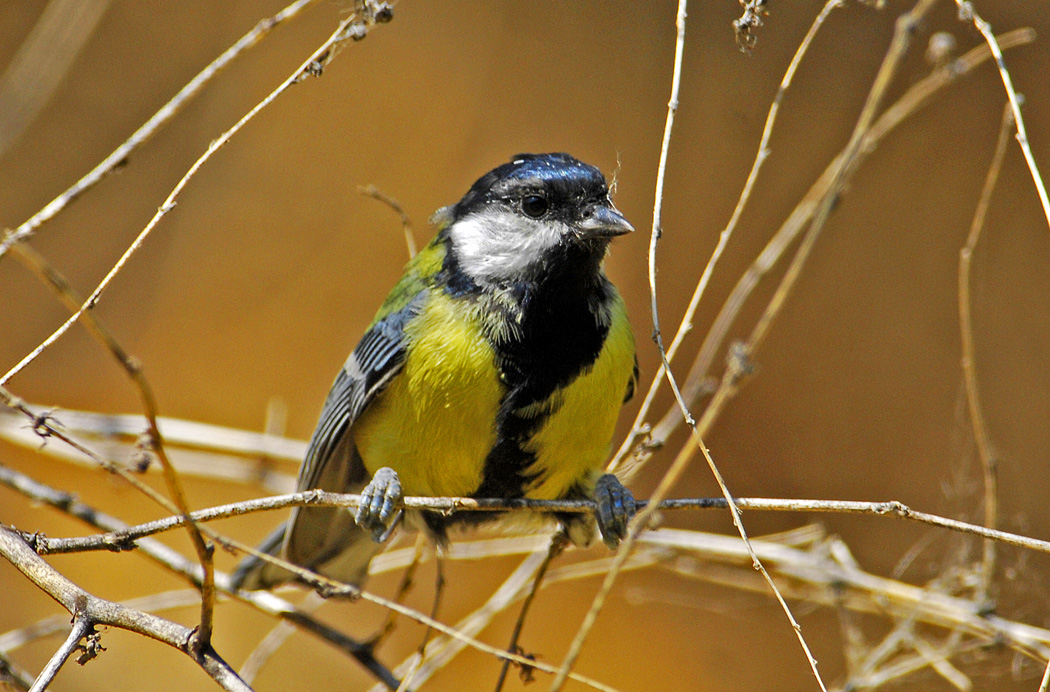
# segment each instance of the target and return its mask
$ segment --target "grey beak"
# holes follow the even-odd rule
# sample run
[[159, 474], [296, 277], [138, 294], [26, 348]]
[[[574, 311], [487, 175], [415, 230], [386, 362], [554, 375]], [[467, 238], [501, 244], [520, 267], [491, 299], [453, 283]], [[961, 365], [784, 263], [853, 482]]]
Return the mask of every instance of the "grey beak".
[[589, 208], [581, 222], [577, 226], [584, 238], [609, 238], [632, 232], [635, 228], [614, 208], [600, 204]]

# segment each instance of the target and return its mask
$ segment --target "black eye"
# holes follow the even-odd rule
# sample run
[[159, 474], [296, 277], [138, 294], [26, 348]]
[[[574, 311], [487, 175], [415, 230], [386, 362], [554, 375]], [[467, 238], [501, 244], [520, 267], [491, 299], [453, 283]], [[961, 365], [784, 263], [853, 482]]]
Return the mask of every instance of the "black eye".
[[523, 198], [521, 202], [521, 208], [524, 214], [532, 218], [539, 218], [546, 214], [549, 209], [549, 204], [546, 198], [538, 195], [530, 195]]

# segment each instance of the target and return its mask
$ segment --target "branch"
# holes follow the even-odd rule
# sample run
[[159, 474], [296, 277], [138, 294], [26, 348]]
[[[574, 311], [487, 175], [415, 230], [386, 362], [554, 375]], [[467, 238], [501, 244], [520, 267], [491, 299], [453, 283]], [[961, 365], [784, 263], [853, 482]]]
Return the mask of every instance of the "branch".
[[[256, 592], [238, 592], [231, 595], [266, 614], [287, 620], [327, 641], [353, 657], [380, 680], [394, 680], [391, 689], [396, 688], [397, 682], [364, 645], [313, 619], [294, 605], [270, 593]], [[74, 517], [94, 527], [118, 534], [130, 528], [127, 524], [80, 501], [73, 495], [50, 487], [14, 470], [0, 465], [0, 482], [22, 494]], [[189, 560], [180, 553], [150, 538], [137, 539], [134, 545], [140, 552], [164, 568], [199, 586], [201, 578], [200, 565]], [[218, 585], [221, 591], [228, 593], [223, 581]], [[230, 541], [224, 537], [217, 537], [224, 544]], [[33, 542], [43, 537], [34, 533]]]
[[[704, 392], [709, 372], [735, 320], [750, 295], [765, 276], [769, 273], [813, 217], [818, 201], [825, 196], [844, 155], [844, 150], [830, 163], [751, 265], [738, 281], [713, 322], [692, 365], [682, 390], [691, 404]], [[885, 110], [867, 133], [857, 154], [858, 162], [874, 151], [881, 140], [905, 120], [930, 102], [934, 95], [969, 73], [992, 57], [989, 47], [983, 45], [969, 51], [959, 58], [935, 70], [928, 76], [908, 89], [901, 98]], [[636, 444], [631, 458], [625, 461], [621, 473], [629, 478], [637, 474], [656, 450], [662, 447], [683, 421], [677, 406], [671, 406], [654, 426], [636, 425], [630, 436], [635, 439], [643, 432], [648, 432], [647, 438]], [[1035, 38], [1035, 31], [1027, 28], [1006, 33], [998, 38], [1000, 46], [1007, 49], [1031, 43]], [[707, 425], [713, 424], [716, 416], [708, 418]], [[701, 433], [707, 432], [701, 420]]]
[[[769, 110], [757, 154], [736, 206], [726, 226], [723, 230], [692, 295], [681, 320], [677, 331], [666, 353], [666, 362], [671, 363], [692, 327], [692, 320], [715, 268], [744, 210], [762, 165], [769, 154], [768, 144], [779, 111], [779, 107], [792, 82], [797, 68], [830, 11], [841, 4], [840, 0], [828, 0], [824, 8], [817, 16], [789, 64]], [[632, 425], [632, 432], [626, 438], [608, 466], [608, 472], [616, 472], [638, 437], [644, 429], [644, 423], [665, 375], [665, 364], [661, 363]], [[624, 478], [630, 478], [636, 472], [636, 468], [629, 466], [625, 469]], [[691, 404], [694, 397], [686, 396]]]
[[[0, 465], [0, 483], [36, 502], [46, 503], [97, 526], [120, 524], [121, 528], [92, 536], [68, 538], [53, 538], [37, 535], [32, 543], [38, 554], [58, 554], [99, 550], [120, 551], [135, 549], [143, 538], [179, 528], [183, 525], [184, 518], [177, 515], [133, 526], [126, 525], [78, 502], [72, 495], [50, 489], [7, 467]], [[915, 510], [898, 501], [855, 501], [753, 498], [734, 498], [740, 510], [794, 512], [810, 512], [891, 516], [972, 535], [1039, 552], [1050, 553], [1050, 542]], [[496, 499], [453, 497], [404, 497], [400, 506], [405, 509], [426, 510], [447, 514], [466, 511], [495, 512], [594, 513], [596, 504], [589, 500], [562, 500]], [[305, 506], [322, 507], [358, 507], [361, 495], [313, 490], [227, 504], [191, 512], [192, 520], [203, 523], [258, 512]], [[660, 501], [656, 509], [660, 511], [689, 510], [724, 510], [729, 507], [725, 498], [685, 498]], [[649, 501], [638, 501], [639, 508], [648, 508]]]
[[70, 655], [80, 647], [80, 641], [94, 632], [94, 624], [87, 618], [78, 612], [73, 615], [73, 625], [66, 639], [63, 644], [50, 660], [41, 673], [34, 682], [29, 692], [43, 692], [50, 684]]
[[278, 25], [296, 15], [315, 0], [298, 0], [271, 18], [260, 21], [255, 27], [217, 58], [189, 82], [167, 103], [123, 143], [86, 175], [0, 241], [0, 258], [15, 244], [26, 240], [42, 225], [58, 214], [71, 202], [100, 181], [109, 173], [127, 162], [128, 156], [146, 141], [199, 93], [201, 89], [225, 67], [247, 49], [252, 47]]
[[[447, 635], [461, 640], [467, 645], [486, 653], [553, 674], [557, 671], [553, 666], [537, 663], [514, 653], [505, 651], [474, 639], [428, 616], [393, 601], [328, 578], [279, 558], [260, 552], [254, 548], [207, 530], [209, 536], [227, 546], [249, 553], [294, 573], [306, 583], [333, 596], [350, 596], [371, 602], [401, 614]], [[301, 612], [293, 605], [268, 592], [230, 591], [222, 579], [217, 585], [219, 589], [263, 611], [294, 623], [318, 635], [346, 651], [382, 680], [391, 674], [372, 657], [371, 649]], [[104, 515], [71, 498], [69, 494], [52, 489], [10, 469], [0, 466], [0, 481], [26, 494], [28, 490], [41, 501], [66, 512], [69, 505], [78, 509], [75, 515], [95, 525], [107, 523], [119, 532], [129, 527], [121, 521]], [[201, 578], [198, 565], [192, 565], [180, 554], [149, 539], [144, 539], [137, 545], [142, 549], [148, 548], [144, 541], [150, 541], [147, 554], [168, 568], [198, 584]], [[573, 673], [569, 677], [597, 689], [613, 690], [585, 676]], [[398, 687], [395, 679], [392, 689]]]
[[392, 16], [386, 3], [375, 0], [368, 0], [362, 3], [362, 8], [341, 22], [333, 34], [314, 51], [307, 60], [266, 97], [219, 137], [211, 142], [206, 150], [194, 163], [177, 183], [148, 223], [75, 313], [47, 338], [0, 378], [0, 386], [4, 386], [15, 375], [27, 366], [56, 341], [77, 321], [85, 311], [95, 307], [108, 286], [142, 245], [160, 221], [175, 205], [175, 201], [185, 187], [207, 161], [253, 118], [292, 85], [301, 81], [309, 75], [319, 75], [334, 57], [336, 46], [352, 39], [361, 40], [376, 23], [389, 21]]
[[[1013, 122], [1012, 112], [1008, 103], [1004, 110], [996, 146], [974, 215], [966, 242], [960, 251], [958, 273], [958, 300], [962, 357], [961, 361], [969, 415], [984, 477], [984, 524], [992, 529], [998, 525], [998, 482], [997, 465], [981, 403], [975, 363], [971, 297], [971, 276], [972, 257], [983, 228], [993, 191], [997, 182], [1007, 148], [1009, 130]], [[984, 545], [983, 566], [979, 588], [980, 600], [986, 600], [994, 573], [996, 556], [994, 542], [986, 541]]]
[[1009, 73], [1006, 67], [1001, 48], [995, 37], [989, 24], [977, 14], [970, 0], [956, 0], [959, 10], [959, 18], [965, 21], [969, 19], [982, 35], [995, 59], [1006, 94], [1016, 127], [1016, 138], [1021, 148], [1038, 194], [1047, 223], [1050, 225], [1050, 201], [1043, 181], [1030, 147], [1020, 106], [1020, 99], [1014, 87]]
[[[163, 618], [96, 597], [77, 586], [43, 560], [29, 545], [21, 534], [9, 528], [0, 526], [0, 553], [39, 588], [49, 595], [73, 615], [80, 628], [107, 625], [138, 633], [159, 641], [187, 654], [224, 689], [234, 692], [251, 692], [249, 688], [210, 646], [195, 651], [191, 645], [194, 631], [188, 628]], [[47, 669], [59, 666], [63, 660], [55, 656]], [[72, 634], [64, 648], [68, 648]]]

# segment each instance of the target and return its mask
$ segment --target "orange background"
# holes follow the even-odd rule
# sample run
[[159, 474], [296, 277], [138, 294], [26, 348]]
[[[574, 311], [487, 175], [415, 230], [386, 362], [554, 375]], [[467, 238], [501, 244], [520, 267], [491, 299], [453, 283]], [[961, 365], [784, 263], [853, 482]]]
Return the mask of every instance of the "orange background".
[[[656, 370], [647, 295], [646, 253], [674, 48], [674, 3], [406, 2], [396, 5], [394, 21], [346, 48], [319, 78], [306, 79], [265, 110], [204, 166], [101, 301], [97, 313], [144, 365], [164, 415], [259, 431], [271, 396], [288, 402], [288, 435], [308, 437], [330, 382], [407, 258], [397, 217], [356, 189], [369, 183], [402, 201], [424, 243], [428, 215], [459, 198], [476, 177], [520, 151], [567, 151], [618, 177], [617, 205], [640, 231], [616, 242], [607, 268], [627, 299], [638, 339], [644, 383]], [[736, 496], [896, 500], [926, 511], [979, 521], [982, 483], [961, 385], [957, 262], [997, 136], [1005, 92], [990, 63], [944, 93], [884, 141], [851, 183], [757, 359], [759, 368], [706, 441]], [[0, 227], [15, 227], [96, 164], [211, 60], [281, 2], [114, 2], [47, 107], [0, 160]], [[670, 334], [739, 195], [780, 78], [821, 2], [775, 3], [750, 56], [737, 50], [730, 25], [740, 7], [726, 1], [691, 3], [680, 104], [669, 160], [658, 276], [663, 329]], [[1050, 484], [1050, 235], [1020, 151], [1011, 144], [973, 267], [977, 365], [991, 437], [1000, 458], [1002, 528], [1050, 537], [1046, 498]], [[622, 577], [577, 668], [622, 690], [816, 689], [790, 628], [772, 599], [719, 588], [654, 570]], [[40, 230], [31, 241], [85, 294], [94, 287], [209, 143], [290, 74], [348, 13], [346, 4], [325, 0], [238, 60], [121, 169]], [[682, 373], [735, 280], [835, 154], [845, 145], [905, 2], [877, 11], [852, 2], [833, 12], [785, 99], [764, 173], [698, 313], [681, 359]], [[914, 545], [922, 548], [899, 577], [923, 585], [979, 546], [953, 535], [886, 518], [748, 513], [744, 518], [752, 536], [818, 521], [845, 538], [863, 568], [888, 576]], [[10, 383], [17, 395], [43, 405], [108, 412], [137, 412], [137, 396], [111, 358], [76, 328]], [[100, 659], [63, 670], [53, 689], [213, 689], [211, 682], [183, 655], [133, 636], [109, 630]], [[976, 6], [997, 31], [1034, 25], [1037, 43], [1007, 52], [1036, 159], [1050, 176], [1050, 14], [1043, 3], [1006, 0]], [[0, 371], [9, 368], [58, 326], [67, 314], [12, 257], [0, 259]], [[132, 522], [160, 516], [162, 512], [110, 477], [3, 444], [0, 460]], [[365, 673], [308, 636], [299, 634], [263, 672], [257, 689], [367, 688]], [[181, 585], [133, 554], [51, 557], [52, 563], [96, 595], [119, 600]], [[598, 584], [593, 580], [542, 592], [522, 645], [548, 663], [559, 662]], [[1049, 620], [1046, 555], [1001, 548], [998, 613], [1043, 627]], [[992, 650], [956, 663], [984, 690], [1035, 690], [1043, 666]], [[450, 565], [443, 621], [452, 622], [482, 602], [514, 562]], [[933, 30], [949, 31], [964, 51], [981, 42], [971, 25], [957, 21], [954, 2], [940, 2], [919, 34], [889, 97], [894, 98], [930, 71], [922, 53]], [[5, 562], [0, 567], [0, 633], [59, 611]], [[843, 681], [842, 633], [834, 611], [799, 604], [795, 609], [828, 682]], [[270, 623], [239, 605], [223, 605], [217, 623], [216, 648], [237, 667]], [[82, 526], [0, 488], [0, 522], [57, 536], [83, 534]], [[490, 689], [499, 666], [488, 656], [468, 651], [424, 689]], [[42, 11], [43, 1], [0, 4], [0, 64], [5, 66]], [[260, 494], [255, 488], [187, 480], [191, 504], [201, 508]], [[326, 616], [363, 636], [382, 618], [377, 608], [332, 604]], [[733, 532], [724, 513], [676, 513], [665, 518], [671, 526]], [[708, 470], [697, 463], [673, 493], [682, 497], [718, 495]], [[392, 665], [418, 645], [419, 629], [406, 623], [379, 656]], [[680, 434], [633, 485], [646, 497], [684, 439]], [[276, 519], [261, 515], [220, 526], [243, 540], [259, 540]], [[773, 289], [766, 281], [746, 307], [732, 336], [745, 337]], [[17, 652], [14, 660], [37, 672], [58, 644], [50, 639]], [[904, 689], [949, 689], [942, 679], [927, 671], [905, 679]], [[428, 609], [433, 566], [426, 567], [409, 604]], [[486, 641], [503, 646], [514, 622], [508, 615], [483, 634]], [[876, 642], [887, 622], [869, 617], [863, 629]], [[389, 595], [395, 580], [379, 579], [370, 586]], [[188, 551], [182, 534], [164, 540]], [[192, 607], [173, 616], [192, 625]]]

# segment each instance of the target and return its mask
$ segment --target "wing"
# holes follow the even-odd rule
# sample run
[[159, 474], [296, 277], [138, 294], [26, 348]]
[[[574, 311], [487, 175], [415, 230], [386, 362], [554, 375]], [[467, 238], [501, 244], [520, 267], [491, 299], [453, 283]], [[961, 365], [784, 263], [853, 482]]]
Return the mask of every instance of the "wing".
[[[317, 427], [310, 442], [297, 484], [299, 491], [318, 488], [334, 492], [355, 492], [368, 481], [369, 475], [353, 441], [352, 424], [402, 369], [406, 354], [404, 326], [416, 314], [428, 295], [425, 290], [421, 290], [400, 309], [377, 320], [360, 341], [337, 376], [324, 405]], [[350, 512], [337, 508], [297, 508], [293, 512], [284, 547], [286, 559], [313, 569], [332, 559], [353, 541], [354, 524]]]
[[[326, 467], [354, 422], [377, 395], [401, 369], [405, 359], [404, 325], [417, 311], [422, 298], [422, 294], [400, 311], [376, 322], [362, 338], [335, 379], [327, 398], [301, 468], [297, 485], [299, 491], [321, 487], [338, 492], [344, 490], [320, 483], [323, 477], [334, 475], [342, 477], [347, 474], [332, 474]], [[349, 473], [348, 481], [360, 480], [360, 473]], [[366, 474], [363, 468], [359, 472]]]

